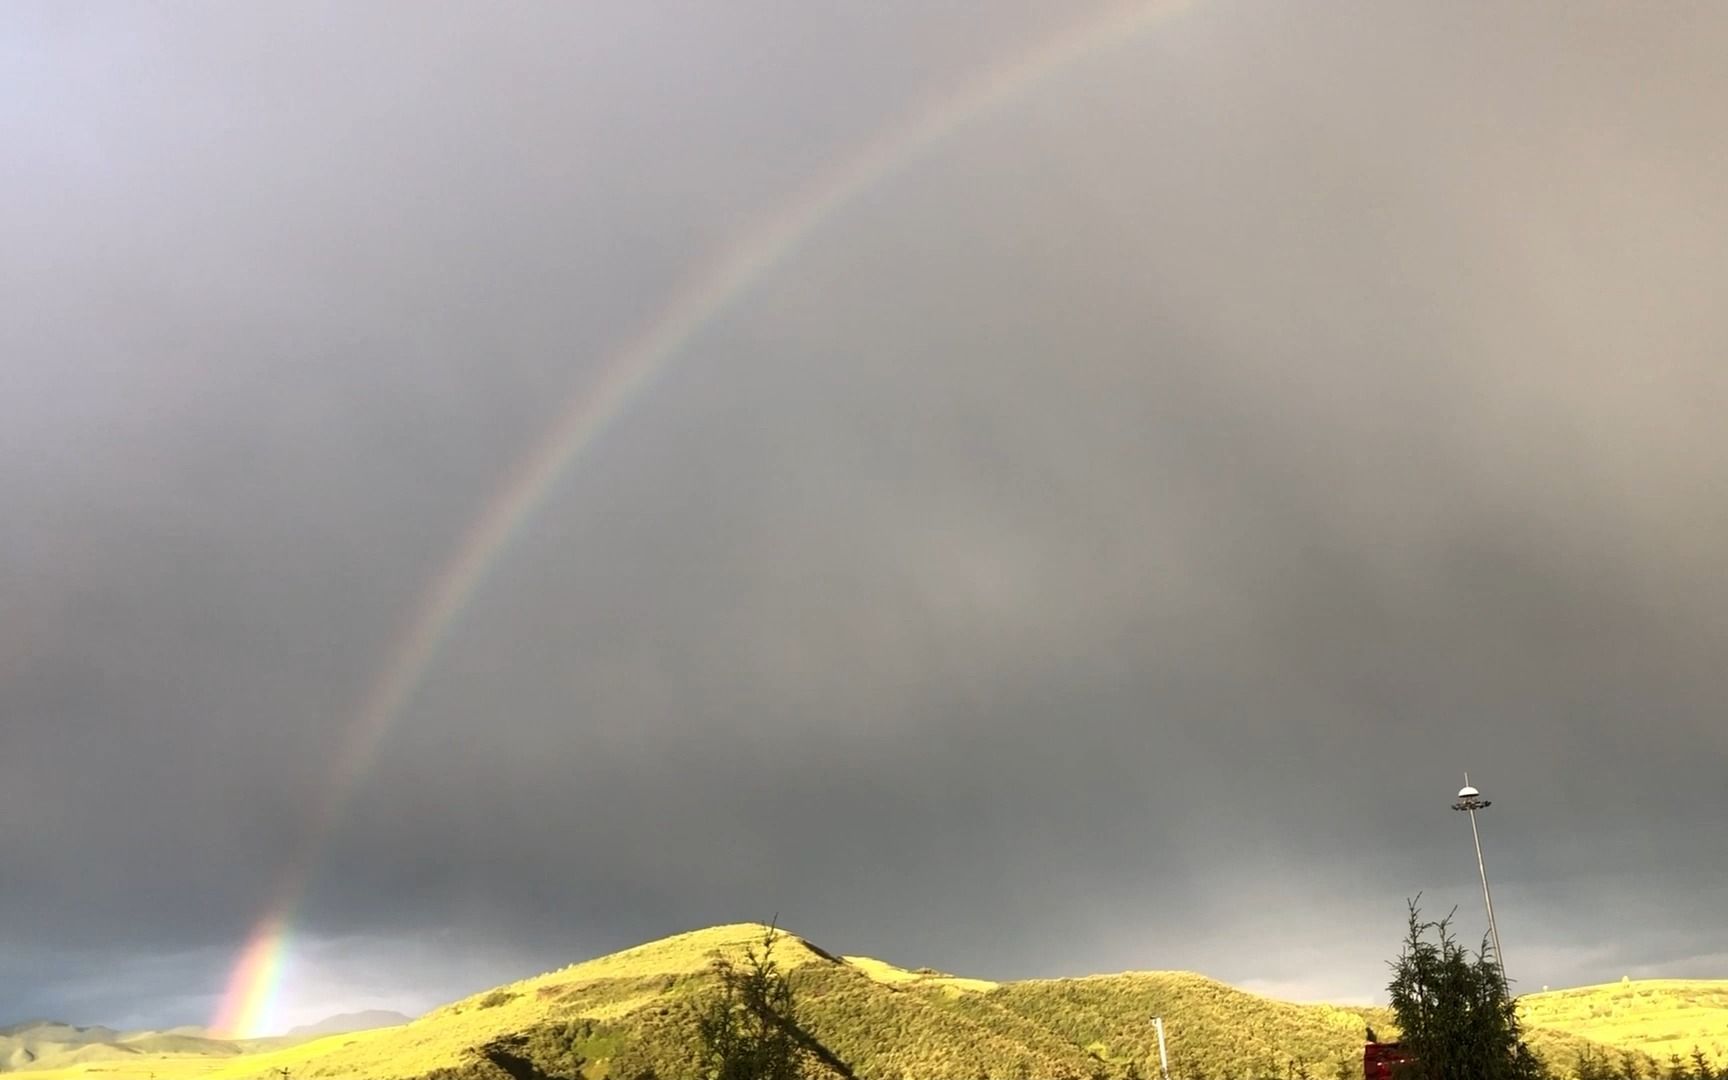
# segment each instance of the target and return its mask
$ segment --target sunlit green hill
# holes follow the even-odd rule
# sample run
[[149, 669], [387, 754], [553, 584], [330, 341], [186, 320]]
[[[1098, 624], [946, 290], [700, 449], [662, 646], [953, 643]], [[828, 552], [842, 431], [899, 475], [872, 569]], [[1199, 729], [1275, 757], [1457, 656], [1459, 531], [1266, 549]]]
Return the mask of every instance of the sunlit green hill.
[[[1384, 1010], [1293, 1004], [1260, 997], [1189, 972], [1146, 972], [998, 984], [924, 969], [907, 970], [872, 958], [837, 956], [792, 935], [779, 936], [775, 959], [790, 972], [808, 1032], [864, 1080], [1040, 1080], [1122, 1078], [1132, 1067], [1148, 1078], [1158, 1074], [1152, 1016], [1164, 1017], [1173, 1074], [1181, 1080], [1290, 1080], [1294, 1077], [1359, 1077], [1362, 1043], [1369, 1022], [1386, 1038], [1396, 1034]], [[684, 1080], [697, 1074], [696, 1021], [717, 985], [710, 965], [718, 954], [737, 959], [768, 930], [752, 923], [690, 932], [512, 983], [443, 1006], [410, 1023], [222, 1058], [209, 1054], [144, 1054], [30, 1072], [34, 1080], [191, 1080], [261, 1080], [286, 1068], [295, 1080], [471, 1080], [599, 1078]], [[1603, 1057], [1608, 1051], [1575, 1033], [1551, 1028], [1533, 1032], [1534, 1046], [1565, 1075], [1581, 1053]]]
[[1520, 1012], [1527, 1025], [1581, 1036], [1604, 1044], [1643, 1051], [1666, 1063], [1671, 1055], [1689, 1056], [1695, 1047], [1702, 1050], [1718, 1066], [1728, 1066], [1728, 980], [1641, 980], [1531, 994], [1520, 997]]
[[1292, 1004], [1261, 997], [1189, 972], [1137, 972], [1058, 980], [1035, 980], [1006, 985], [993, 996], [1002, 1006], [1034, 1019], [1067, 1040], [1113, 1061], [1157, 1062], [1156, 1036], [1149, 1018], [1163, 1016], [1169, 1056], [1185, 1077], [1284, 1077], [1294, 1070], [1333, 1077], [1341, 1060], [1350, 1075], [1360, 1076], [1362, 1046], [1370, 1023], [1386, 1038], [1391, 1030], [1389, 1013], [1358, 1008]]

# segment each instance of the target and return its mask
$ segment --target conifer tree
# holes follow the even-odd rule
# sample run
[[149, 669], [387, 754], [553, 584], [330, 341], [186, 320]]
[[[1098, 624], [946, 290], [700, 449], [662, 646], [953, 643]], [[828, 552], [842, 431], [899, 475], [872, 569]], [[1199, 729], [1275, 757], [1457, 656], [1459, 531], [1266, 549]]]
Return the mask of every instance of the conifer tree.
[[721, 957], [713, 963], [722, 991], [699, 1021], [704, 1080], [806, 1080], [809, 1053], [797, 1036], [795, 999], [787, 976], [778, 966], [772, 955], [777, 933], [771, 926], [759, 947], [748, 948], [741, 966]]
[[1717, 1076], [1711, 1067], [1709, 1060], [1700, 1048], [1695, 1046], [1690, 1056], [1693, 1064], [1693, 1075], [1696, 1080], [1718, 1080]]
[[1409, 904], [1408, 931], [1388, 989], [1405, 1048], [1417, 1059], [1415, 1070], [1422, 1080], [1538, 1080], [1542, 1069], [1521, 1038], [1518, 1019], [1497, 959], [1485, 941], [1474, 957], [1455, 940], [1450, 928], [1450, 916], [1436, 922], [1422, 920], [1415, 900]]

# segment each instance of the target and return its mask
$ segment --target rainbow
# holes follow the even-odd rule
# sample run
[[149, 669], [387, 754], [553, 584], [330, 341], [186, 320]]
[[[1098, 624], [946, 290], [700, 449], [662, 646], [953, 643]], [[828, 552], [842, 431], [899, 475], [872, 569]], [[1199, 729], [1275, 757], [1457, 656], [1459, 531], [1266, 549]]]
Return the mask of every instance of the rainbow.
[[285, 965], [293, 917], [312, 879], [317, 857], [369, 769], [391, 724], [401, 715], [461, 615], [513, 539], [534, 516], [562, 476], [618, 417], [647, 392], [663, 369], [699, 332], [802, 246], [822, 224], [863, 193], [879, 185], [971, 120], [1019, 97], [1046, 78], [1102, 50], [1126, 41], [1188, 7], [1187, 1], [1115, 4], [1099, 15], [1042, 42], [1023, 55], [994, 66], [959, 89], [880, 131], [856, 152], [800, 189], [791, 199], [687, 280], [644, 329], [609, 356], [594, 384], [575, 396], [475, 517], [451, 555], [419, 597], [341, 742], [326, 797], [307, 831], [308, 840], [243, 947], [211, 1026], [216, 1032], [248, 1036], [266, 1028]]
[[270, 1021], [275, 998], [282, 981], [288, 953], [289, 933], [285, 912], [272, 912], [270, 921], [260, 924], [243, 950], [230, 978], [230, 986], [209, 1026], [213, 1033], [237, 1037], [260, 1033]]

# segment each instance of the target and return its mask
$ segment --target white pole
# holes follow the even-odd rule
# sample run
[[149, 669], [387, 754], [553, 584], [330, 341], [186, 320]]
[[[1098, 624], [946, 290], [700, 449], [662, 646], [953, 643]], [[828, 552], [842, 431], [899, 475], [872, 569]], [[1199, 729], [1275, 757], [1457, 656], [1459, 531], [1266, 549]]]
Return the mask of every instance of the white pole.
[[1509, 980], [1507, 979], [1503, 953], [1496, 923], [1475, 814], [1477, 810], [1491, 805], [1488, 801], [1480, 798], [1480, 793], [1471, 786], [1466, 771], [1464, 788], [1459, 793], [1460, 801], [1453, 805], [1455, 810], [1466, 811], [1469, 815], [1488, 922], [1496, 962], [1502, 977], [1503, 991], [1510, 997]]
[[1491, 893], [1486, 875], [1474, 810], [1470, 810], [1469, 814], [1483, 891], [1490, 934], [1494, 944], [1495, 958], [1503, 978], [1503, 987], [1506, 987], [1506, 980], [1504, 959], [1492, 905]]
[[1163, 1023], [1161, 1016], [1153, 1018], [1157, 1036], [1160, 1059], [1161, 1073], [1163, 1080], [1169, 1080], [1169, 1073]]

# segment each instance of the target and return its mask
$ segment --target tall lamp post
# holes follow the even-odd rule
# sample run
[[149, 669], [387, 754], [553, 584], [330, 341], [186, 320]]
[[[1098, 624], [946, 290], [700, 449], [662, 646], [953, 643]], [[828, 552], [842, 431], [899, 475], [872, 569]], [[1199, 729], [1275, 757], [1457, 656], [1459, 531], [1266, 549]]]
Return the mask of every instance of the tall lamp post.
[[1453, 804], [1453, 810], [1468, 813], [1470, 820], [1491, 938], [1493, 942], [1496, 960], [1502, 976], [1503, 988], [1509, 992], [1503, 953], [1493, 911], [1491, 895], [1482, 854], [1479, 833], [1476, 822], [1476, 812], [1488, 808], [1492, 801], [1482, 798], [1479, 790], [1470, 785], [1467, 772], [1464, 786], [1458, 793], [1458, 801]]

